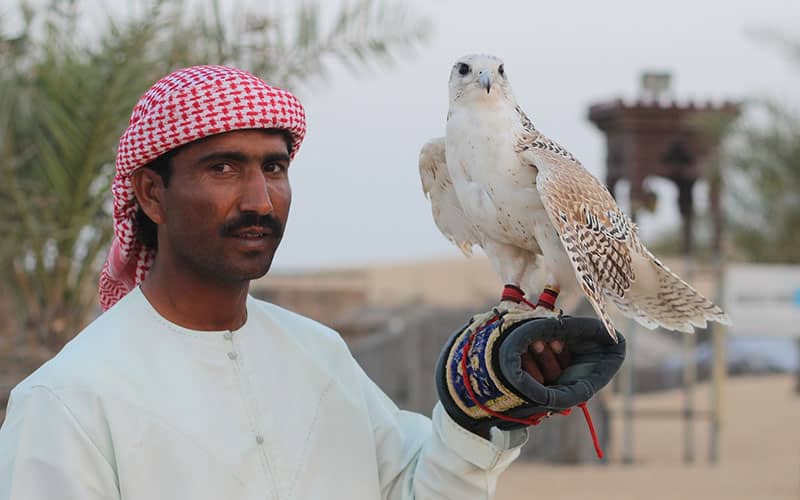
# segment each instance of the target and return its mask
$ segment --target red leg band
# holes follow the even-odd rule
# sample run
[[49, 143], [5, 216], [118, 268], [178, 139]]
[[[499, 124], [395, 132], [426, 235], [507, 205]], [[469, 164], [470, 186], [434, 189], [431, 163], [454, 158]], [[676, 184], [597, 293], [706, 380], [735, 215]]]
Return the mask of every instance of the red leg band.
[[515, 285], [505, 284], [501, 300], [507, 300], [512, 301], [516, 303], [523, 303], [534, 309], [536, 306], [524, 298], [524, 291]]
[[504, 287], [501, 300], [507, 300], [519, 303], [523, 300], [524, 296], [524, 292], [518, 287], [507, 283]]
[[551, 288], [545, 287], [538, 299], [537, 307], [539, 306], [552, 311], [555, 309], [555, 303], [558, 296], [559, 292]]

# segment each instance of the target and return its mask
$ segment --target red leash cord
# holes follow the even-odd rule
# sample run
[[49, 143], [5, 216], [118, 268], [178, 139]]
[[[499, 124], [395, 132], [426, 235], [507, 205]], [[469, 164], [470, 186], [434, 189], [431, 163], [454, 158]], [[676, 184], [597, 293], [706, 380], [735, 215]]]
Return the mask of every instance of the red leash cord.
[[586, 402], [578, 404], [582, 411], [586, 422], [589, 429], [595, 450], [598, 457], [600, 459], [604, 458], [604, 454], [600, 446], [598, 438]]

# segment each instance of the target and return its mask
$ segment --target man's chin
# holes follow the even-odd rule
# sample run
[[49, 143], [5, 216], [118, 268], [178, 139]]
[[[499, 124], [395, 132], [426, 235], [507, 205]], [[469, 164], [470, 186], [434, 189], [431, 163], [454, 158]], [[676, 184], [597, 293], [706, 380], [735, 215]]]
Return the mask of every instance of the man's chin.
[[231, 273], [241, 280], [252, 280], [260, 278], [267, 274], [271, 267], [277, 246], [272, 248], [267, 252], [252, 253], [246, 256], [242, 262], [242, 255], [235, 256], [240, 260], [237, 272]]
[[269, 265], [263, 269], [250, 275], [245, 279], [249, 280], [253, 280], [258, 279], [266, 275], [270, 269], [271, 265]]
[[263, 262], [258, 266], [245, 271], [242, 273], [245, 275], [244, 279], [249, 280], [253, 280], [258, 279], [266, 275], [270, 269], [273, 260], [273, 256], [271, 255], [266, 261], [267, 262]]

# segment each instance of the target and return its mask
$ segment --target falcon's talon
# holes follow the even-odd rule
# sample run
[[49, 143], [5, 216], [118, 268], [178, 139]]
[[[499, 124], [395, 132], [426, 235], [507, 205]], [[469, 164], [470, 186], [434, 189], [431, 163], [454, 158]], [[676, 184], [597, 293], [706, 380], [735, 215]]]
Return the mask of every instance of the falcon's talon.
[[538, 306], [533, 312], [532, 310], [530, 317], [535, 318], [550, 318], [559, 321], [562, 325], [565, 317], [562, 309], [551, 310], [545, 307]]
[[512, 309], [519, 306], [520, 305], [516, 302], [508, 300], [501, 300], [498, 305], [493, 308], [493, 310], [498, 309], [504, 312], [504, 313], [511, 309]]
[[493, 307], [492, 311], [498, 318], [502, 320], [503, 316], [504, 316], [509, 312], [508, 308], [503, 309], [501, 310], [497, 308], [499, 307]]
[[514, 303], [512, 307], [508, 308], [507, 313], [511, 313], [515, 314], [526, 313], [532, 311], [530, 307], [523, 304], [518, 304]]

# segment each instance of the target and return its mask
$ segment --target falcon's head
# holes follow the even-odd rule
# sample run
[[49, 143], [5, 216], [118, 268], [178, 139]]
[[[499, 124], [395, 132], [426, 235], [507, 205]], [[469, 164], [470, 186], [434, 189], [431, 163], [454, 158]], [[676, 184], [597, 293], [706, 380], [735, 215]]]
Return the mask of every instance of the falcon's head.
[[478, 54], [480, 55], [468, 55], [458, 59], [451, 70], [449, 84], [451, 104], [458, 101], [489, 100], [505, 99], [513, 101], [513, 96], [504, 67], [503, 61], [495, 56]]

